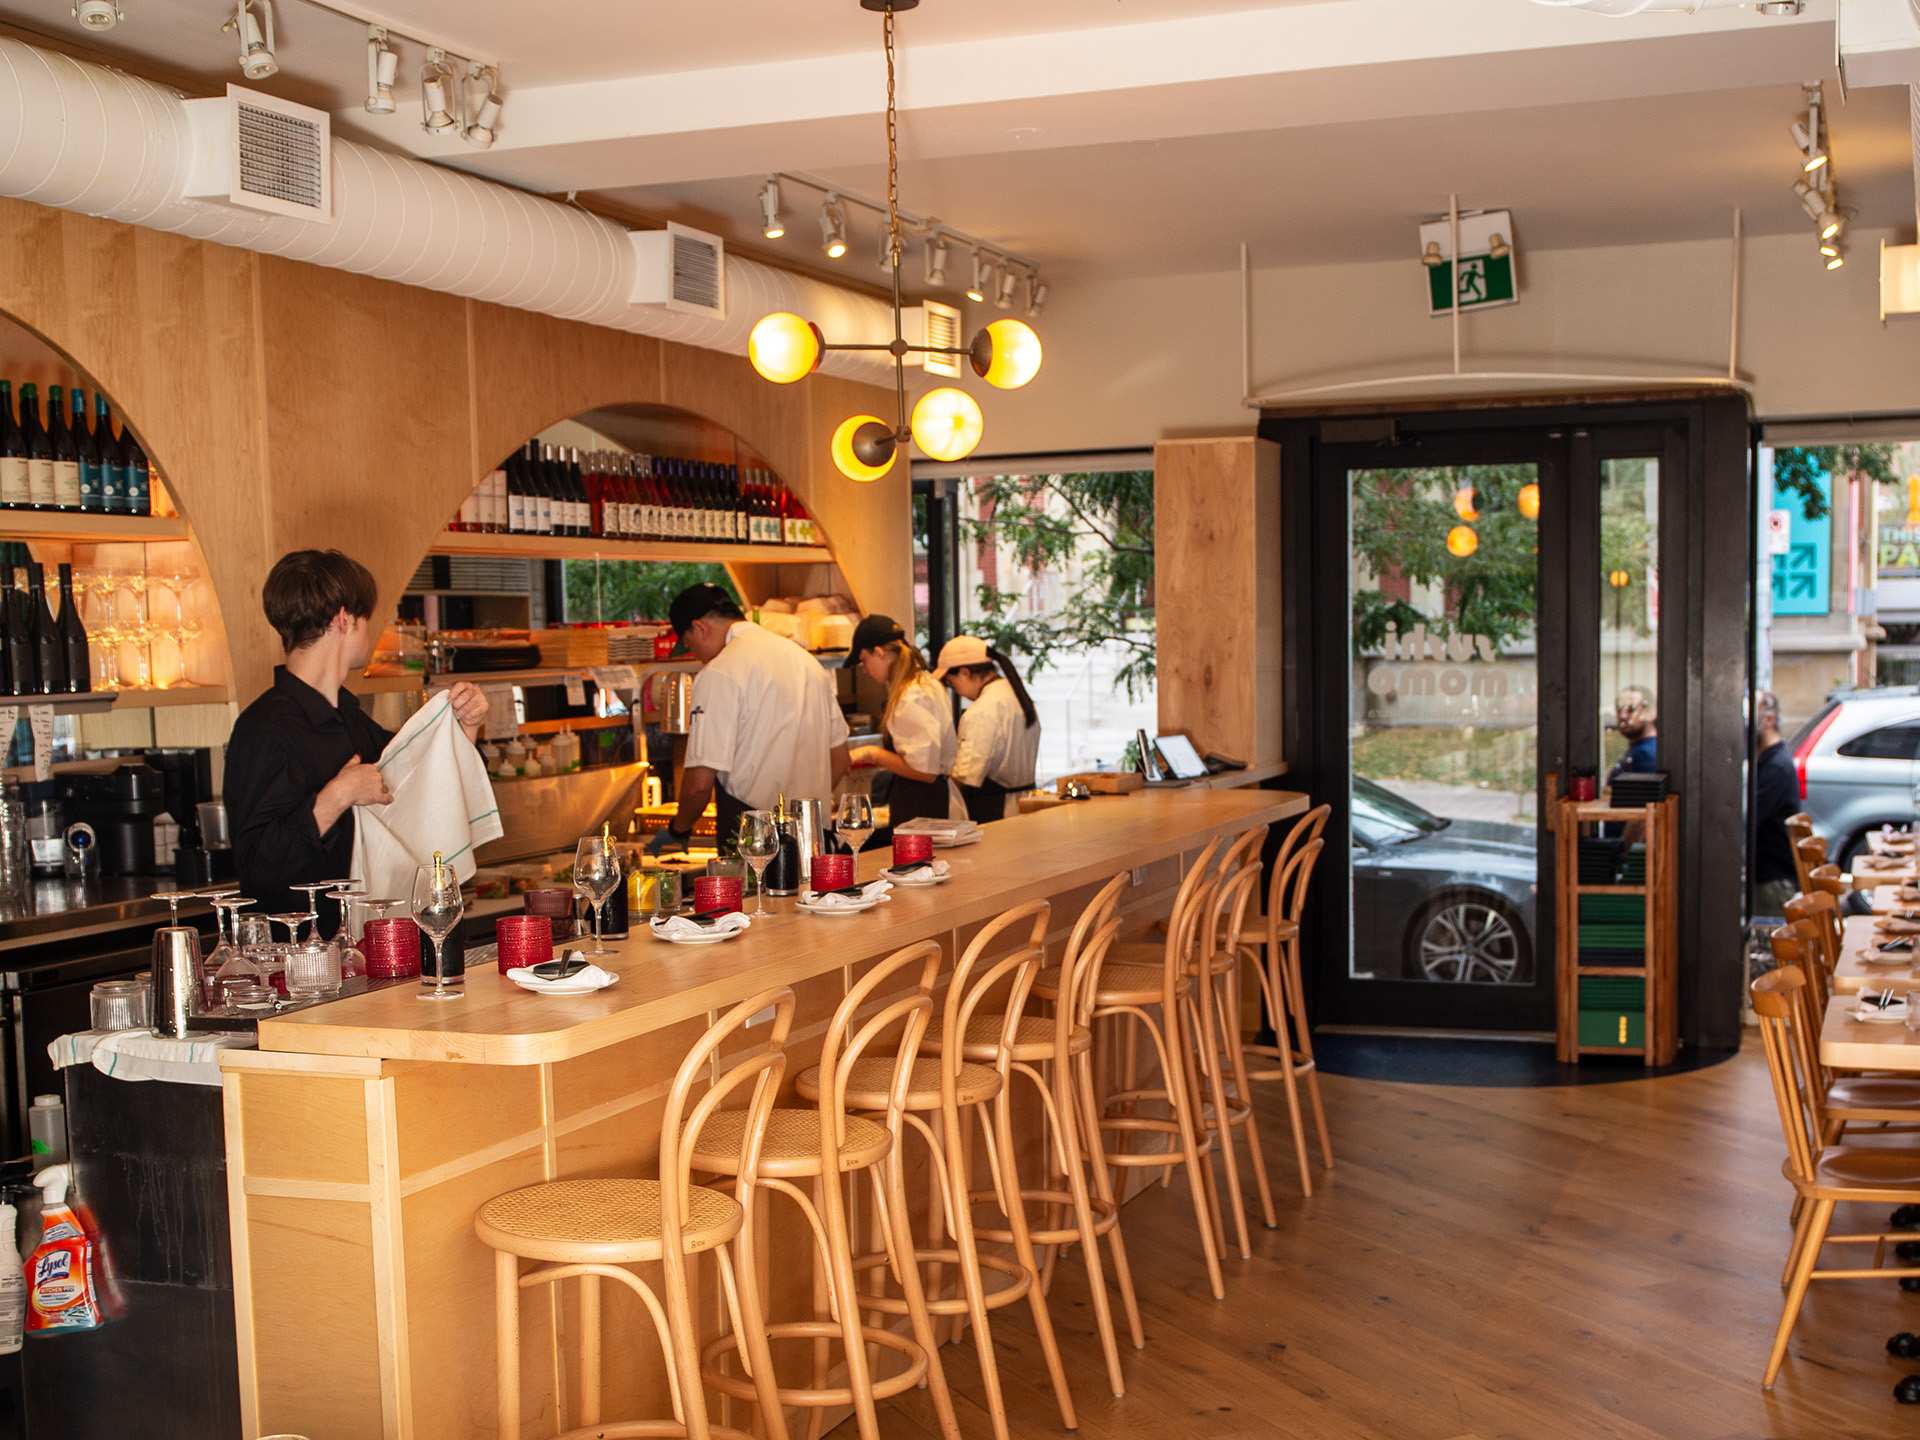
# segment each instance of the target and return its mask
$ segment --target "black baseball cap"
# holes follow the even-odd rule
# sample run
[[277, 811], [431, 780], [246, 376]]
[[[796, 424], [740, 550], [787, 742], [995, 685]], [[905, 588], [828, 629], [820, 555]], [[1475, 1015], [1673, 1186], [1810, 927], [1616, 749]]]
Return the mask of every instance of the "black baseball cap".
[[682, 643], [691, 625], [700, 619], [716, 613], [721, 613], [736, 618], [744, 618], [743, 613], [728, 591], [712, 583], [701, 583], [686, 588], [675, 597], [669, 608], [669, 621]]
[[857, 665], [864, 651], [905, 639], [905, 632], [896, 620], [883, 614], [873, 614], [864, 618], [854, 631], [846, 664]]

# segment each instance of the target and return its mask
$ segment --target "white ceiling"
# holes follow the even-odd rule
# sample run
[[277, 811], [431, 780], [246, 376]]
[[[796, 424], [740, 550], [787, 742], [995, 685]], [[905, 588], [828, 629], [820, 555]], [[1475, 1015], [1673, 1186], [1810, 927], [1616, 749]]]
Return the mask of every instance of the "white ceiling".
[[[1615, 20], [1512, 0], [928, 0], [900, 18], [903, 203], [1068, 274], [1206, 271], [1230, 265], [1243, 238], [1264, 265], [1392, 256], [1411, 246], [1413, 225], [1458, 189], [1465, 204], [1514, 209], [1522, 244], [1552, 248], [1725, 234], [1736, 204], [1756, 232], [1788, 232], [1806, 224], [1788, 187], [1797, 169], [1786, 133], [1804, 80], [1831, 75], [1836, 0], [1812, 0], [1800, 20], [1772, 22], [1742, 10]], [[298, 0], [276, 0], [282, 74], [260, 88], [333, 111], [341, 133], [545, 192], [596, 192], [648, 215], [681, 217], [761, 249], [755, 195], [765, 172], [795, 169], [875, 196], [884, 190], [880, 21], [852, 0], [578, 0], [564, 7], [513, 0], [381, 0], [395, 26], [503, 66], [507, 103], [498, 145], [484, 153], [422, 134], [406, 83], [424, 52], [404, 42], [400, 114], [364, 114], [364, 27]], [[1914, 216], [1912, 145], [1904, 88], [1859, 89], [1832, 117], [1837, 175], [1861, 226], [1907, 226]], [[237, 78], [221, 0], [123, 0], [128, 19], [98, 51], [133, 68], [203, 90]], [[838, 268], [820, 258], [805, 191], [789, 191], [789, 258], [876, 284], [873, 222], [855, 213], [857, 240]], [[67, 0], [0, 0], [0, 21], [81, 45]], [[1906, 0], [1846, 0], [1851, 5], [1906, 8]]]

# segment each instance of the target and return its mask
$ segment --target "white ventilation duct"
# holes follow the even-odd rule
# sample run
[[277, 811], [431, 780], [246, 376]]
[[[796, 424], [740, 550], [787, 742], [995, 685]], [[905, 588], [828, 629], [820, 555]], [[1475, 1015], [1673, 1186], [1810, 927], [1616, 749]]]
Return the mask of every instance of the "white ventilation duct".
[[[290, 259], [688, 344], [744, 355], [751, 325], [771, 310], [803, 313], [838, 341], [883, 343], [892, 337], [891, 309], [877, 299], [730, 255], [725, 260], [726, 317], [633, 304], [635, 255], [625, 228], [581, 210], [460, 173], [335, 138], [332, 142], [332, 223], [256, 213], [184, 196], [195, 143], [186, 100], [168, 88], [0, 36], [0, 194]], [[868, 352], [832, 352], [822, 369], [870, 381], [890, 373], [891, 360]]]
[[1534, 3], [1562, 9], [1577, 9], [1614, 17], [1628, 17], [1646, 13], [1667, 12], [1694, 14], [1712, 10], [1746, 8], [1770, 15], [1792, 16], [1801, 13], [1804, 0], [1534, 0]]

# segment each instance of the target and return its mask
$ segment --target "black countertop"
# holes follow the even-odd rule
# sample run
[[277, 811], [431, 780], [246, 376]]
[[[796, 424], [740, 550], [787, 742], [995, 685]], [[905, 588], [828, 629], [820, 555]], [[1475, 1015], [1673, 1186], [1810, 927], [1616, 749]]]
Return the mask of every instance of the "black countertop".
[[[60, 879], [35, 879], [23, 895], [0, 895], [0, 953], [49, 942], [133, 927], [166, 923], [170, 913], [168, 902], [151, 898], [155, 892], [172, 887], [170, 877], [144, 876], [119, 878], [100, 878], [83, 882]], [[204, 900], [189, 900], [178, 905], [181, 920], [197, 919], [211, 912]]]

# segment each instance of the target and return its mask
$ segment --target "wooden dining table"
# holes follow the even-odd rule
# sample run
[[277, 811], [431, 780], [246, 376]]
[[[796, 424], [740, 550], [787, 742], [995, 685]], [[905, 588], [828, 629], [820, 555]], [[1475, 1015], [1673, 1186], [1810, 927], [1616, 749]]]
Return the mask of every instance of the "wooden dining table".
[[1886, 932], [1876, 928], [1885, 917], [1877, 915], [1847, 916], [1843, 921], [1841, 945], [1832, 979], [1832, 989], [1838, 995], [1852, 995], [1864, 988], [1889, 988], [1903, 991], [1920, 989], [1920, 976], [1914, 973], [1914, 959], [1920, 959], [1920, 925], [1911, 933], [1915, 943], [1914, 957], [1897, 964], [1872, 963], [1865, 957], [1882, 941], [1902, 938], [1903, 932]]
[[1896, 855], [1869, 854], [1857, 857], [1853, 862], [1851, 875], [1854, 886], [1860, 889], [1912, 885], [1920, 881], [1920, 858], [1912, 854]]
[[1853, 1011], [1860, 1003], [1857, 995], [1835, 993], [1829, 1000], [1820, 1036], [1819, 1051], [1823, 1064], [1838, 1069], [1920, 1073], [1920, 1033], [1909, 1031], [1901, 1021], [1867, 1022], [1854, 1018]]

